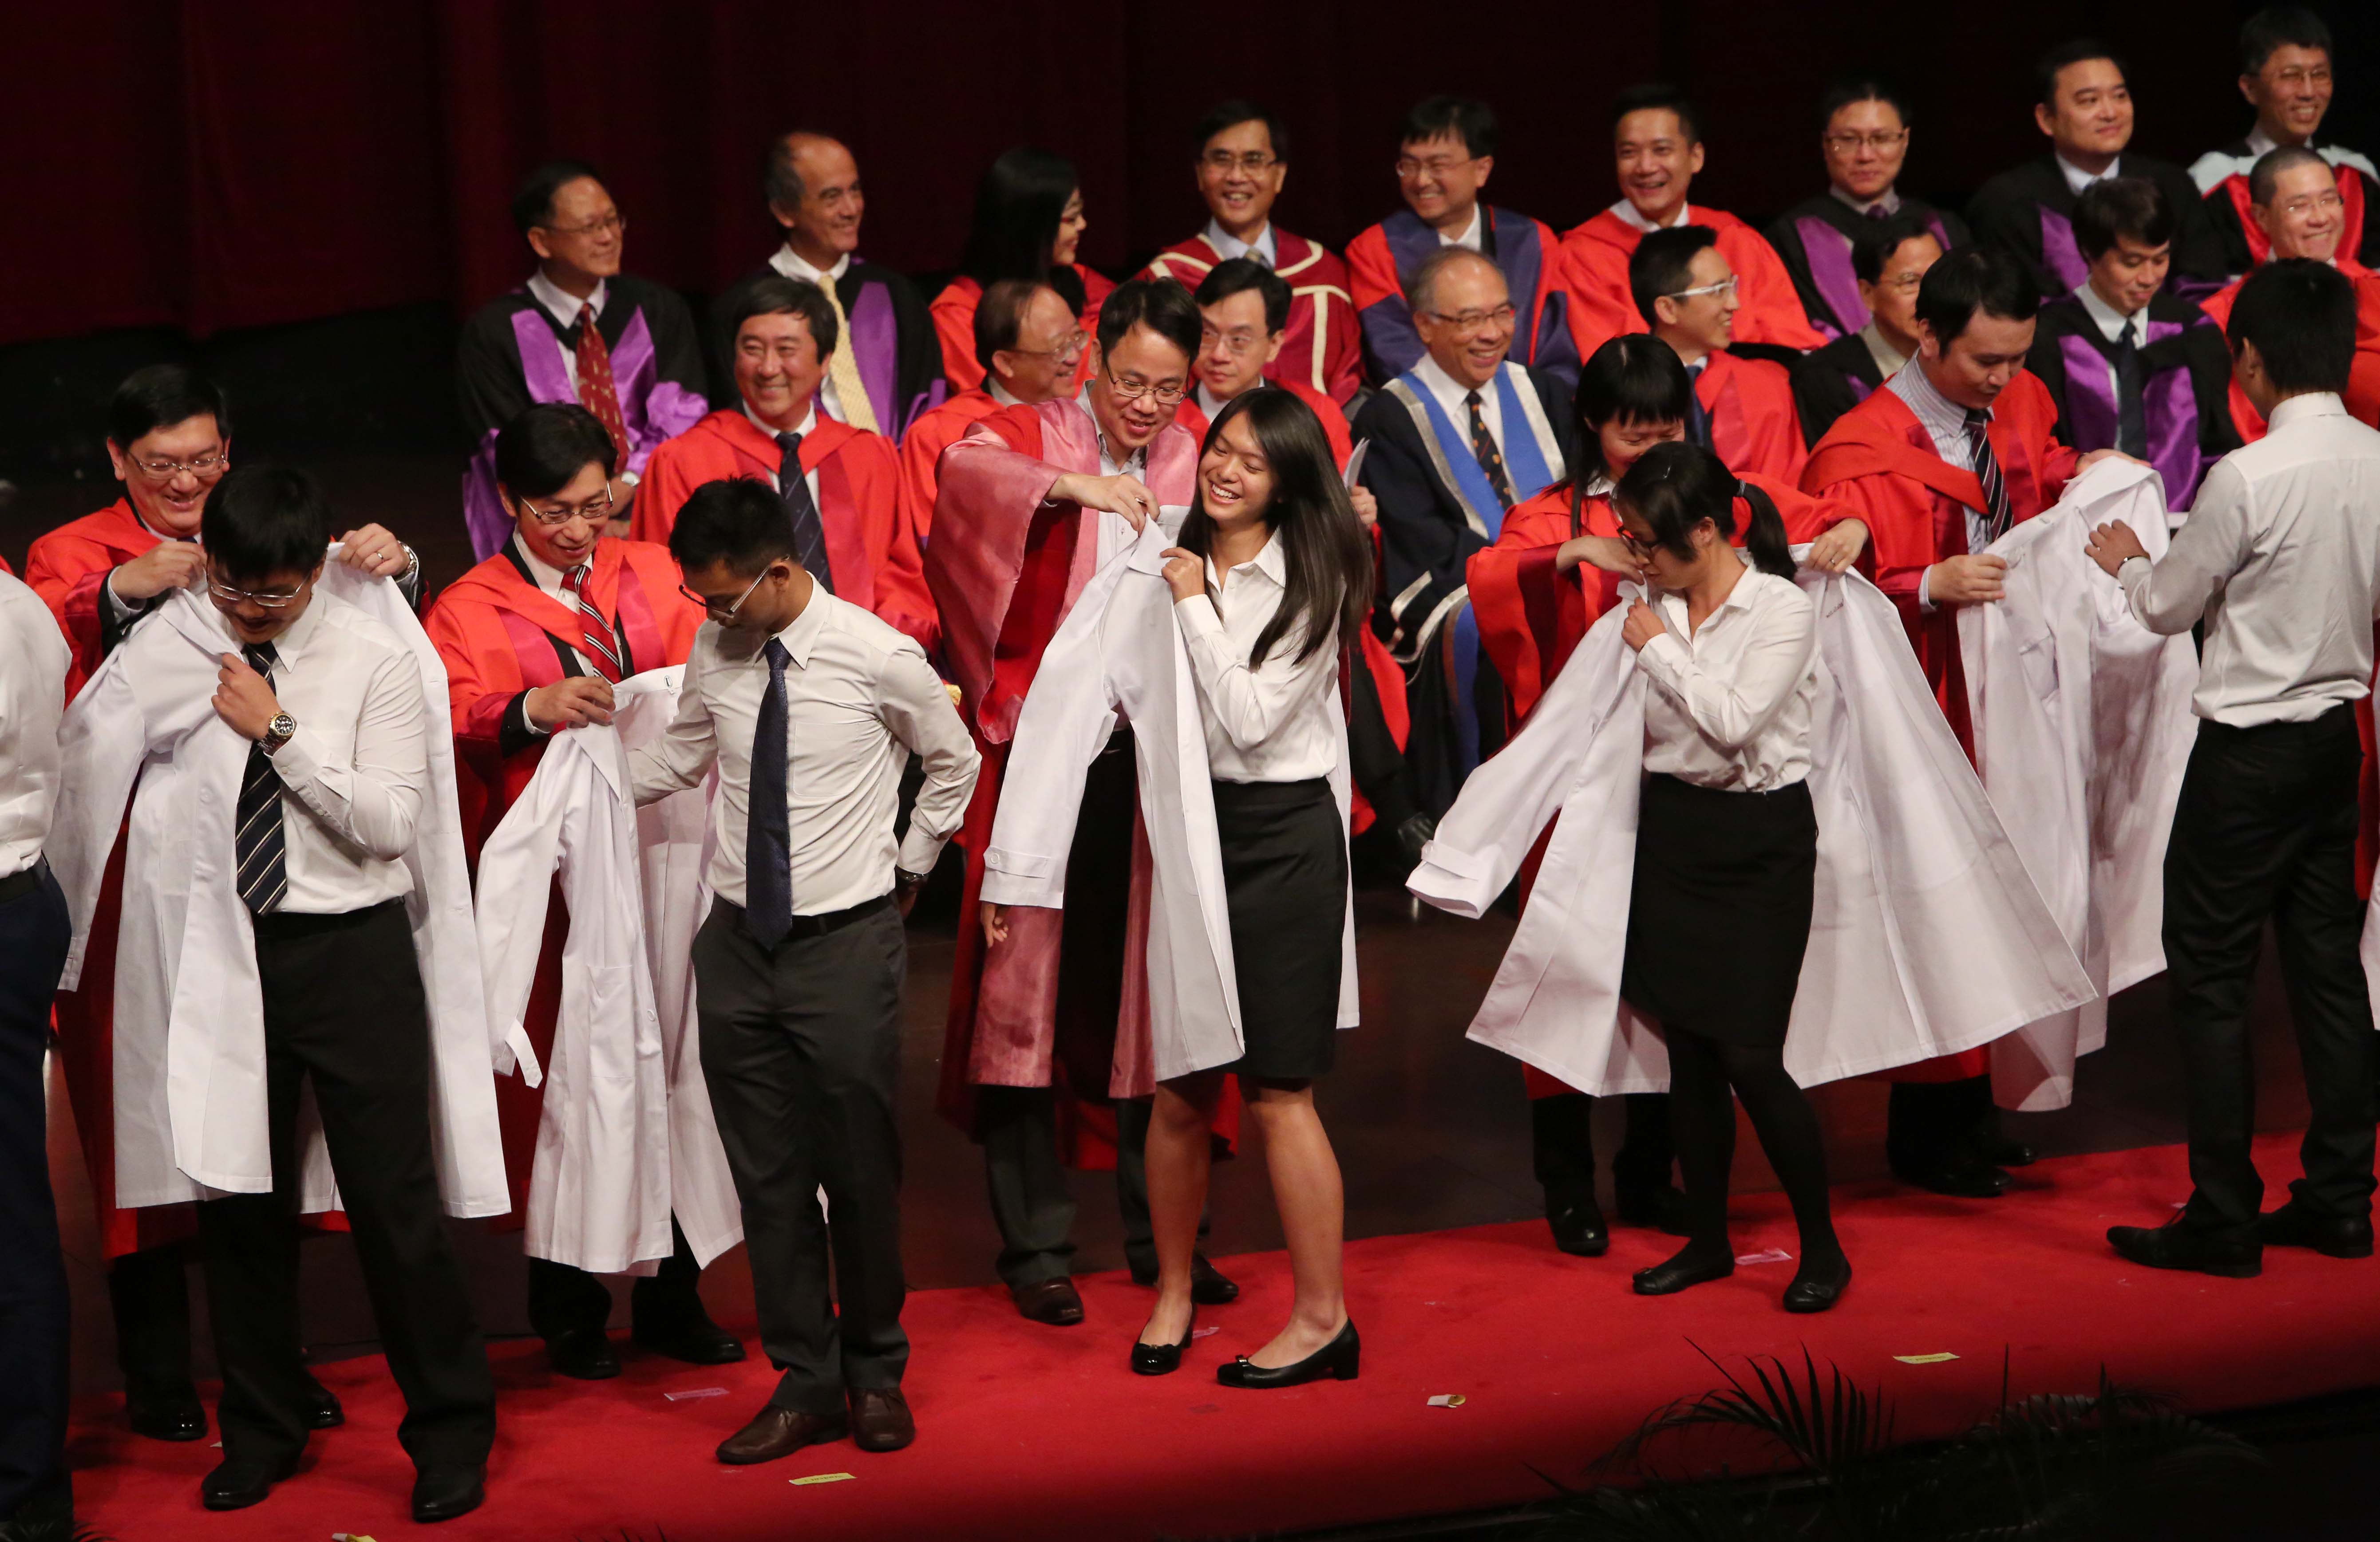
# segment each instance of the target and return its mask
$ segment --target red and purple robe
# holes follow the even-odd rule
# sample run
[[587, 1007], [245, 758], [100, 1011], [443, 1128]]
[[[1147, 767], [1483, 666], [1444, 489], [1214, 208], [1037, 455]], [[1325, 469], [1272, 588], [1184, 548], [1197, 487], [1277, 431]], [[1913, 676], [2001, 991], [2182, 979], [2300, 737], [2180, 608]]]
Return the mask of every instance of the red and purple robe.
[[[982, 386], [988, 372], [977, 359], [974, 334], [975, 316], [984, 286], [976, 279], [962, 274], [953, 280], [930, 304], [931, 320], [940, 341], [943, 374], [953, 393]], [[1118, 285], [1096, 271], [1079, 262], [1072, 265], [1083, 285], [1085, 299], [1078, 324], [1087, 334], [1096, 336], [1099, 314], [1104, 300]], [[1087, 376], [1089, 354], [1087, 348], [1066, 394], [1072, 395]]]
[[[1976, 244], [2000, 249], [2024, 264], [2043, 297], [2070, 293], [2086, 281], [2088, 265], [2081, 253], [2070, 224], [2076, 199], [2056, 156], [2046, 154], [1988, 179], [1971, 200], [1965, 216]], [[2178, 166], [2127, 151], [2117, 160], [2114, 174], [2153, 180], [2163, 189], [2178, 218], [2167, 289], [2186, 297], [2197, 298], [2225, 282], [2227, 274], [2219, 244], [2191, 177]]]
[[[1861, 299], [1852, 257], [1854, 241], [1870, 218], [1828, 190], [1802, 201], [1770, 223], [1763, 234], [1786, 268], [1812, 327], [1828, 340], [1853, 334], [1868, 323], [1871, 314]], [[1967, 228], [1958, 216], [1912, 198], [1900, 198], [1897, 211], [1923, 219], [1945, 252], [1969, 241]]]
[[[1645, 233], [1609, 208], [1566, 234], [1561, 240], [1562, 280], [1570, 295], [1571, 324], [1580, 358], [1587, 358], [1610, 338], [1649, 331], [1633, 297], [1628, 276], [1629, 263]], [[1740, 307], [1734, 321], [1734, 342], [1807, 349], [1822, 346], [1827, 339], [1812, 326], [1784, 263], [1753, 226], [1724, 212], [1688, 204], [1682, 223], [1714, 230], [1718, 247], [1737, 277]]]
[[[2231, 364], [2221, 331], [2197, 305], [2160, 292], [2145, 310], [2138, 358], [2143, 378], [2143, 413], [2147, 461], [2160, 472], [2169, 508], [2188, 509], [2206, 468], [2241, 443], [2228, 408]], [[2079, 452], [2119, 447], [2119, 406], [2111, 376], [2114, 348], [2079, 298], [2066, 295], [2042, 306], [2027, 368], [2043, 382], [2058, 410], [2057, 436]]]
[[[1510, 358], [1512, 363], [1547, 371], [1574, 389], [1583, 356], [1572, 343], [1569, 299], [1563, 290], [1559, 246], [1549, 225], [1512, 211], [1480, 204], [1481, 249], [1503, 273], [1516, 314]], [[1437, 230], [1408, 211], [1402, 210], [1359, 234], [1349, 246], [1346, 259], [1352, 296], [1361, 322], [1366, 379], [1379, 387], [1412, 369], [1425, 354], [1405, 297], [1404, 284], [1420, 264], [1443, 245]]]
[[[1362, 384], [1362, 342], [1346, 264], [1319, 244], [1274, 226], [1271, 231], [1275, 246], [1274, 273], [1291, 287], [1291, 304], [1281, 352], [1265, 370], [1266, 378], [1280, 385], [1302, 384], [1343, 405]], [[1202, 233], [1161, 251], [1138, 276], [1172, 278], [1193, 292], [1222, 257]]]

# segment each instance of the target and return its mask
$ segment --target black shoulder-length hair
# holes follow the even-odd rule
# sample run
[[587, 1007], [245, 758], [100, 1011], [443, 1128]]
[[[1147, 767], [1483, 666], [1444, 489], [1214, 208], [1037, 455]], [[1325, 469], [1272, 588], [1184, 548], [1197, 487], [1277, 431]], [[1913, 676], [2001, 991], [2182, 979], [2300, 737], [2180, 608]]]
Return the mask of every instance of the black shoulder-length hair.
[[[1779, 510], [1765, 491], [1734, 476], [1712, 451], [1686, 443], [1666, 443], [1651, 446], [1617, 485], [1614, 505], [1636, 512], [1652, 529], [1655, 543], [1684, 560], [1694, 560], [1693, 528], [1706, 519], [1711, 522], [1720, 539], [1732, 541], [1741, 529], [1744, 552], [1761, 573], [1791, 578], [1796, 570]], [[1745, 506], [1745, 518], [1740, 523], [1734, 507], [1740, 500]]]
[[1064, 208], [1077, 189], [1079, 178], [1075, 164], [1062, 154], [1026, 145], [1011, 149], [993, 160], [979, 180], [960, 272], [987, 286], [1006, 278], [1045, 282], [1051, 269], [1051, 254]]
[[[1340, 476], [1325, 431], [1312, 409], [1291, 391], [1262, 386], [1233, 399], [1214, 418], [1201, 452], [1216, 444], [1226, 425], [1244, 418], [1252, 429], [1273, 478], [1273, 493], [1262, 516], [1274, 540], [1284, 547], [1286, 590], [1281, 605], [1258, 636], [1251, 651], [1250, 668], [1257, 667], [1294, 627], [1298, 636], [1297, 662], [1304, 662], [1326, 644], [1341, 648], [1353, 644], [1371, 608], [1372, 553]], [[1208, 556], [1216, 528], [1204, 508], [1202, 488], [1178, 533], [1179, 546], [1204, 558]]]

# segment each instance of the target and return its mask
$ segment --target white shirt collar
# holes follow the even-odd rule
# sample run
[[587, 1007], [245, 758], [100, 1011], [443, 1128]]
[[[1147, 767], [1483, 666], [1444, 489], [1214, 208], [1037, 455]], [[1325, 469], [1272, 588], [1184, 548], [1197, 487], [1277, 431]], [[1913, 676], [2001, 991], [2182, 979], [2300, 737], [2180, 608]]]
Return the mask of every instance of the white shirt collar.
[[749, 405], [739, 397], [739, 405], [749, 421], [773, 442], [782, 431], [792, 431], [806, 437], [817, 429], [819, 419], [816, 395], [814, 394], [806, 416], [799, 425], [791, 431], [782, 431], [771, 427], [754, 413]]
[[1829, 192], [1834, 198], [1855, 212], [1864, 215], [1872, 209], [1880, 208], [1888, 215], [1899, 212], [1900, 202], [1895, 188], [1888, 187], [1882, 194], [1872, 200], [1862, 200], [1840, 186], [1829, 183]]
[[[522, 560], [532, 579], [541, 590], [550, 593], [557, 593], [562, 590], [566, 572], [545, 562], [538, 556], [516, 528], [512, 540], [513, 548]], [[581, 564], [580, 567], [587, 567], [590, 564]]]
[[2340, 396], [2333, 393], [2310, 393], [2288, 398], [2277, 404], [2268, 419], [2268, 429], [2276, 430], [2304, 418], [2347, 416], [2347, 411]]
[[[1658, 227], [1638, 212], [1633, 204], [1624, 197], [1610, 206], [1610, 212], [1623, 223], [1641, 233], [1650, 233]], [[1692, 213], [1691, 203], [1682, 202], [1676, 215], [1669, 224], [1668, 228], [1679, 228], [1689, 223]]]
[[[1282, 543], [1269, 534], [1265, 544], [1254, 558], [1234, 565], [1229, 572], [1232, 577], [1253, 572], [1265, 577], [1278, 589], [1286, 590], [1286, 561]], [[1220, 576], [1211, 552], [1207, 561], [1207, 582], [1211, 589], [1229, 593]]]
[[852, 259], [850, 252], [843, 254], [830, 270], [821, 270], [793, 250], [789, 244], [784, 244], [770, 260], [770, 265], [783, 276], [815, 284], [823, 273], [839, 284], [850, 265]]
[[[1968, 410], [1950, 400], [1934, 386], [1920, 359], [1912, 358], [1887, 382], [1937, 438], [1964, 433]], [[1991, 409], [1985, 409], [1987, 418]]]
[[591, 305], [599, 319], [602, 312], [608, 297], [607, 282], [601, 280], [585, 302], [571, 296], [549, 280], [540, 268], [530, 276], [526, 286], [532, 298], [565, 328], [577, 322], [582, 306]]
[[322, 612], [327, 603], [334, 603], [322, 592], [318, 582], [310, 594], [303, 610], [283, 633], [269, 640], [277, 662], [283, 666], [297, 664], [319, 628]]
[[2265, 154], [2278, 147], [2277, 143], [2264, 133], [2261, 128], [2252, 128], [2246, 140], [2247, 152], [2245, 159], [2252, 164]]
[[1441, 230], [1438, 233], [1440, 246], [1462, 246], [1475, 251], [1482, 249], [1482, 225], [1485, 205], [1475, 202], [1472, 219], [1461, 233], [1451, 236]]
[[1202, 414], [1211, 422], [1229, 403], [1212, 395], [1204, 381], [1200, 379], [1195, 389], [1196, 403]]
[[2086, 280], [2072, 292], [2107, 341], [2112, 344], [2120, 341], [2127, 325], [2137, 325], [2136, 345], [2146, 343], [2147, 320], [2145, 315], [2146, 306], [2129, 315], [2119, 311], [2106, 301]]
[[1277, 249], [1274, 231], [1269, 221], [1253, 243], [1244, 242], [1224, 231], [1218, 222], [1211, 217], [1203, 233], [1204, 239], [1226, 261], [1245, 256], [1252, 250], [1259, 254], [1267, 267], [1277, 267]]
[[1416, 377], [1451, 414], [1457, 410], [1474, 389], [1479, 390], [1484, 402], [1494, 397], [1496, 391], [1495, 379], [1476, 388], [1463, 383], [1441, 367], [1430, 355], [1424, 353], [1413, 370]]
[[2097, 181], [2121, 176], [2120, 154], [2109, 164], [2106, 170], [2097, 174], [2087, 173], [2054, 152], [2053, 158], [2070, 192], [2078, 196], [2085, 188]]
[[987, 373], [985, 384], [986, 391], [999, 406], [1005, 407], [1023, 405], [1021, 400], [1005, 387], [996, 376]]

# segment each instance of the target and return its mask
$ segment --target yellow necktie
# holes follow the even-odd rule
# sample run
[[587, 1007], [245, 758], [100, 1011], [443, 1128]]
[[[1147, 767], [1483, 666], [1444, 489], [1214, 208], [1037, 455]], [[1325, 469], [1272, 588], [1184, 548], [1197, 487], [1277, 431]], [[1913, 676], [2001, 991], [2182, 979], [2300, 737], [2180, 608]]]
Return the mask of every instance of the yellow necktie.
[[853, 351], [849, 319], [839, 297], [832, 274], [821, 272], [816, 283], [834, 310], [838, 325], [838, 346], [829, 360], [829, 378], [835, 388], [844, 420], [853, 428], [873, 432], [880, 431]]

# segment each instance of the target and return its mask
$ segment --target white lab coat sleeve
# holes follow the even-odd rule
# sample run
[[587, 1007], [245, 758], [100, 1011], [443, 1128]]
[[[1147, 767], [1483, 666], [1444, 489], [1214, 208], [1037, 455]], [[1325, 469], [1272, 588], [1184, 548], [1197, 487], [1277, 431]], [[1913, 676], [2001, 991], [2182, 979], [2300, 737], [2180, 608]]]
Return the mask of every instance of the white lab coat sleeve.
[[532, 1087], [541, 1085], [544, 1075], [525, 1028], [525, 1013], [540, 961], [553, 875], [560, 864], [564, 820], [586, 774], [584, 759], [550, 752], [482, 846], [478, 872], [476, 914], [489, 1020], [498, 1040], [494, 1068], [501, 1076], [517, 1068], [524, 1083]]

